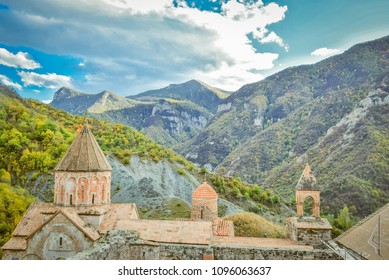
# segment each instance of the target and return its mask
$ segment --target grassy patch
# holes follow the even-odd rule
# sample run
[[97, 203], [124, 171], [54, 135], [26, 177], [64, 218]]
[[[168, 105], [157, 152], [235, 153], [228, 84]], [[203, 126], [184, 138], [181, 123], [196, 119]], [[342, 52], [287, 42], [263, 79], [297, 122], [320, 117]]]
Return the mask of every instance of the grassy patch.
[[173, 220], [178, 218], [182, 218], [189, 219], [191, 214], [191, 209], [189, 205], [184, 201], [180, 199], [176, 198], [170, 198], [164, 202], [161, 206], [156, 209], [151, 209], [140, 208], [140, 214], [142, 219], [147, 219], [156, 220], [154, 219], [163, 220]]
[[285, 228], [270, 221], [266, 219], [259, 215], [252, 213], [245, 212], [231, 215], [225, 217], [225, 220], [229, 220], [234, 222], [235, 236], [246, 237], [262, 237], [281, 238], [285, 238]]

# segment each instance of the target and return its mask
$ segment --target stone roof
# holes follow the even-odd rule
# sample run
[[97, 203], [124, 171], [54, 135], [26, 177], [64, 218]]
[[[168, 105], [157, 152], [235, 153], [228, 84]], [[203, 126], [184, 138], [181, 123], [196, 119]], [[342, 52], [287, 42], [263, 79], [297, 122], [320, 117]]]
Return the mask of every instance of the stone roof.
[[[352, 250], [366, 259], [379, 260], [389, 260], [389, 203], [384, 206], [364, 219], [335, 239], [340, 244]], [[378, 217], [380, 217], [380, 238], [378, 238]], [[380, 243], [380, 256], [378, 253], [378, 243]]]
[[205, 181], [193, 192], [192, 197], [193, 198], [218, 198], [218, 196], [214, 189]]
[[249, 247], [261, 248], [282, 249], [294, 249], [309, 250], [313, 249], [313, 246], [299, 245], [298, 246], [297, 242], [290, 239], [272, 238], [268, 238], [246, 237], [237, 237], [219, 236], [215, 236], [213, 239], [211, 244], [224, 245], [230, 246]]
[[184, 244], [210, 244], [212, 237], [212, 222], [200, 221], [182, 221], [160, 220], [120, 220], [115, 224], [115, 229], [124, 230], [133, 230], [138, 232], [141, 239], [157, 242]]
[[297, 217], [290, 217], [286, 220], [290, 222], [298, 229], [306, 229], [304, 230], [313, 229], [317, 229], [330, 230], [333, 228], [332, 227], [328, 220], [323, 218], [317, 219], [313, 217], [305, 217], [301, 219]]
[[316, 186], [316, 179], [312, 173], [309, 163], [307, 163], [301, 176], [296, 186], [296, 189], [307, 189], [312, 190], [317, 189]]
[[98, 144], [90, 130], [87, 124], [85, 124], [78, 135], [74, 141], [68, 149], [66, 153], [56, 167], [54, 171], [111, 171], [112, 168]]
[[108, 231], [112, 229], [116, 229], [116, 226], [119, 221], [128, 220], [135, 220], [140, 219], [140, 217], [135, 203], [128, 203], [126, 204], [114, 204], [106, 205], [102, 206], [105, 207], [110, 210], [105, 214], [104, 219], [101, 224], [99, 228], [99, 232], [103, 234], [107, 233]]
[[7, 243], [3, 245], [2, 249], [5, 250], [23, 250], [27, 249], [27, 241], [25, 238], [21, 237], [12, 237]]

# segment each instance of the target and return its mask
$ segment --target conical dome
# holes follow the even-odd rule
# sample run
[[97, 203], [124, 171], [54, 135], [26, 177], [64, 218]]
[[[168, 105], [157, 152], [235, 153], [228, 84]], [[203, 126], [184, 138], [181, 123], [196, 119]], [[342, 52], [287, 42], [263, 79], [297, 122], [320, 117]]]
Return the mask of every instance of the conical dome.
[[193, 198], [218, 198], [218, 196], [214, 189], [205, 181], [193, 192], [192, 197]]
[[85, 172], [94, 171], [111, 171], [112, 168], [98, 144], [90, 130], [87, 124], [85, 124], [82, 129], [61, 160], [56, 167], [54, 171], [87, 171]]

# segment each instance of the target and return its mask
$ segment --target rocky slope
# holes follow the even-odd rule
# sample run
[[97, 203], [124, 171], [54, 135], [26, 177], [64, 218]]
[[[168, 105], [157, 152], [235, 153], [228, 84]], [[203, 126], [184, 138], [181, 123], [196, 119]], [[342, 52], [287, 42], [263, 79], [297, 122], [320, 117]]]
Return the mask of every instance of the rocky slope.
[[[218, 169], [223, 165], [230, 174], [241, 177], [250, 182], [263, 184], [267, 187], [277, 189], [284, 197], [293, 196], [293, 190], [304, 164], [307, 155], [312, 162], [322, 189], [327, 212], [335, 213], [345, 204], [353, 205], [357, 214], [362, 216], [371, 211], [388, 198], [387, 177], [389, 170], [389, 157], [383, 148], [387, 146], [389, 127], [387, 115], [388, 106], [385, 101], [389, 90], [389, 36], [380, 39], [354, 46], [344, 53], [327, 59], [313, 65], [306, 65], [289, 68], [271, 76], [262, 81], [245, 86], [225, 99], [218, 107], [218, 114], [201, 133], [179, 149], [184, 156], [200, 165], [204, 165], [211, 169]], [[361, 106], [365, 109], [353, 130], [337, 130], [337, 138], [331, 137], [334, 126], [345, 123], [350, 116], [357, 115]], [[371, 146], [373, 142], [380, 155]], [[376, 103], [377, 95], [382, 101]], [[365, 103], [372, 105], [363, 107]], [[349, 139], [341, 141], [336, 139]]]
[[110, 92], [105, 91], [95, 95], [82, 93], [72, 89], [64, 87], [58, 90], [55, 94], [51, 105], [57, 108], [62, 109], [70, 113], [80, 115], [86, 114], [104, 120], [121, 123], [131, 126], [144, 133], [159, 143], [165, 145], [170, 146], [187, 141], [197, 135], [209, 122], [221, 101], [228, 95], [226, 92], [213, 88], [199, 81], [192, 80], [183, 84], [171, 85], [165, 88], [146, 92], [138, 95], [125, 98]]
[[[118, 161], [113, 157], [109, 157], [109, 162], [113, 168], [112, 177], [112, 203], [136, 203], [138, 207], [148, 211], [160, 207], [166, 201], [173, 198], [177, 198], [190, 206], [192, 201], [192, 193], [200, 184], [196, 178], [188, 172], [180, 176], [177, 170], [183, 167], [165, 160], [154, 162], [153, 160], [143, 159], [136, 156], [132, 156], [129, 164], [125, 165]], [[219, 205], [225, 205], [226, 209], [226, 214], [234, 213], [242, 211], [239, 207], [223, 199], [219, 199]]]
[[169, 99], [160, 99], [154, 103], [146, 104], [139, 104], [138, 106], [130, 107], [118, 110], [113, 110], [107, 111], [101, 114], [89, 114], [97, 118], [132, 126], [133, 127], [145, 134], [159, 143], [170, 147], [178, 143], [183, 142], [192, 138], [200, 132], [208, 123], [212, 116], [207, 110], [195, 104], [188, 101], [180, 101]]

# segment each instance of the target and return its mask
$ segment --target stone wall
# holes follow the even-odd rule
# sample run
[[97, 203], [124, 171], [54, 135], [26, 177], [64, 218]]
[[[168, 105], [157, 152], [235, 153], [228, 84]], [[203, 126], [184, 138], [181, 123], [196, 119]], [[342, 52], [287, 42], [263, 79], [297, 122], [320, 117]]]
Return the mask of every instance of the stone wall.
[[317, 249], [308, 250], [296, 249], [259, 248], [251, 247], [242, 247], [222, 245], [215, 245], [211, 246], [205, 245], [174, 244], [150, 242], [138, 239], [138, 233], [115, 230], [111, 230], [108, 234], [89, 249], [71, 258], [89, 260], [97, 259], [114, 260], [125, 259], [140, 260], [144, 259], [151, 260], [195, 260], [210, 259], [221, 260], [302, 260], [306, 259], [321, 260], [325, 259], [328, 260], [338, 259], [338, 256], [333, 252], [329, 250]]
[[307, 245], [318, 246], [322, 245], [322, 240], [325, 241], [331, 240], [331, 230], [319, 229], [298, 229], [296, 233], [296, 236], [298, 244], [303, 245]]
[[60, 205], [71, 206], [99, 204], [105, 204], [110, 203], [111, 177], [111, 171], [85, 172], [73, 172], [57, 171], [55, 175], [54, 199], [54, 203]]
[[327, 241], [332, 239], [332, 227], [329, 223], [327, 219], [308, 218], [300, 219], [296, 217], [291, 217], [287, 219], [287, 237], [291, 239], [296, 241], [299, 245], [322, 246], [322, 241]]

